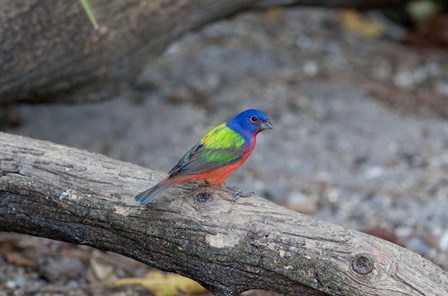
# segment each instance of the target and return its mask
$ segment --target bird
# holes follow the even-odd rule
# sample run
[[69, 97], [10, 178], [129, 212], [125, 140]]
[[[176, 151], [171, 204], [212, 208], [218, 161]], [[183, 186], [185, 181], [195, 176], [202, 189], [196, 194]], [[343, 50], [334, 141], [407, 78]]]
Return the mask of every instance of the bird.
[[[268, 117], [263, 111], [253, 109], [249, 109], [240, 113], [230, 120], [217, 126], [211, 130], [179, 160], [175, 166], [168, 172], [168, 176], [157, 184], [134, 197], [142, 205], [146, 205], [153, 201], [162, 191], [173, 185], [179, 185], [191, 182], [200, 181], [205, 181], [206, 184], [218, 186], [225, 186], [225, 182], [229, 176], [245, 162], [251, 154], [255, 147], [257, 134], [265, 130], [274, 128]], [[235, 197], [243, 196], [242, 191], [237, 191]]]

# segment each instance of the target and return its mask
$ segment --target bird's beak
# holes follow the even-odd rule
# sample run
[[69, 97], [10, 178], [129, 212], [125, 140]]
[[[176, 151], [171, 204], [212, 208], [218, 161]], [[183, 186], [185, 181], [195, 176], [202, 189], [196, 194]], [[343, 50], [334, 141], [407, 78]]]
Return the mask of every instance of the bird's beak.
[[272, 129], [273, 127], [272, 123], [268, 120], [267, 120], [263, 122], [262, 121], [261, 127], [263, 130], [268, 129]]

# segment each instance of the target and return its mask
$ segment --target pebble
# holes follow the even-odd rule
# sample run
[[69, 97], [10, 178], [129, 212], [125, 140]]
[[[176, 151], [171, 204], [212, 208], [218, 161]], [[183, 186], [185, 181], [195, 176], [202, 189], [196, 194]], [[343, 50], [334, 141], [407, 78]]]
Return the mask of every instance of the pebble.
[[6, 286], [11, 289], [17, 289], [25, 286], [26, 280], [24, 278], [20, 277], [18, 278], [14, 278], [16, 279], [9, 280], [6, 282]]
[[444, 252], [448, 252], [448, 231], [446, 231], [441, 237], [439, 243], [439, 245], [440, 249], [444, 251]]
[[373, 167], [369, 168], [364, 172], [364, 174], [365, 178], [369, 179], [373, 179], [382, 176], [384, 173], [384, 169], [378, 166]]
[[426, 255], [430, 254], [431, 250], [432, 250], [430, 246], [422, 239], [419, 237], [414, 237], [410, 239], [405, 243], [407, 248], [417, 253]]
[[414, 229], [412, 227], [408, 227], [404, 226], [405, 227], [399, 227], [395, 229], [395, 231], [396, 235], [400, 237], [400, 238], [404, 238], [408, 237], [413, 233]]
[[39, 267], [41, 273], [42, 273], [43, 277], [50, 281], [55, 281], [70, 278], [74, 278], [78, 276], [83, 272], [85, 268], [84, 264], [80, 261], [76, 259], [63, 256], [55, 259], [49, 258], [41, 263]]

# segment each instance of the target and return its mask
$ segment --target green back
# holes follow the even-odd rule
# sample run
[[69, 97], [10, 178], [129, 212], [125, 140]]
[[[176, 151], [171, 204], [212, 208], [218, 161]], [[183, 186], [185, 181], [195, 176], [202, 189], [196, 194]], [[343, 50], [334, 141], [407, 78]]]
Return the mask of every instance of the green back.
[[176, 176], [190, 174], [195, 174], [208, 171], [213, 170], [238, 161], [242, 158], [245, 152], [245, 146], [246, 142], [244, 138], [236, 132], [229, 128], [223, 123], [210, 131], [187, 153], [182, 158], [174, 168], [168, 173], [172, 176]]

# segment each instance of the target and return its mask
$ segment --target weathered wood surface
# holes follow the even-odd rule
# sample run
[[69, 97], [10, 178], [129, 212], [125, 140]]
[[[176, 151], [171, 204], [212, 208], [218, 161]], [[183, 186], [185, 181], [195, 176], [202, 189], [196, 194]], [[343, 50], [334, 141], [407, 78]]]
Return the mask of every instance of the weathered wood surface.
[[161, 174], [132, 164], [110, 159], [101, 155], [0, 132], [0, 230], [29, 234], [86, 245], [123, 254], [160, 269], [179, 273], [198, 281], [217, 295], [237, 295], [243, 291], [257, 288], [275, 291], [288, 295], [448, 295], [448, 275], [438, 267], [415, 253], [380, 239], [335, 225], [329, 224], [281, 207], [260, 197], [243, 198], [234, 203], [230, 201], [231, 194], [218, 188], [201, 188], [191, 184], [180, 188], [173, 188], [146, 207], [140, 206], [133, 200], [133, 196], [162, 178]]
[[347, 0], [316, 1], [252, 0], [237, 0], [233, 1], [221, 0], [140, 0], [100, 0], [90, 1], [100, 26], [98, 30], [94, 29], [81, 5], [79, 0], [30, 0], [14, 1], [2, 0], [0, 6], [0, 104], [19, 102], [41, 103], [48, 102], [74, 102], [99, 100], [114, 96], [136, 78], [144, 65], [157, 56], [172, 42], [185, 33], [208, 23], [251, 8], [278, 5], [353, 6], [378, 6], [404, 4], [407, 0], [369, 0], [365, 1]]

